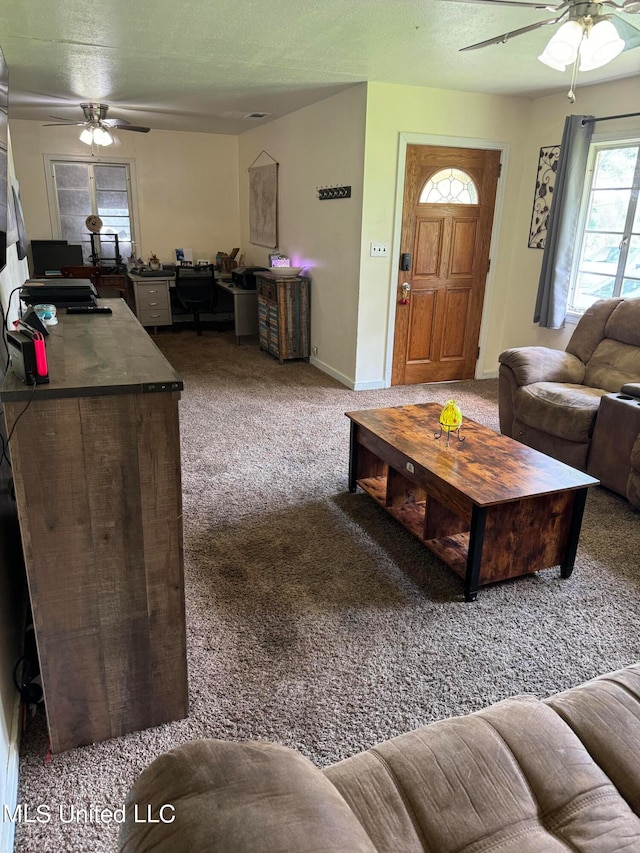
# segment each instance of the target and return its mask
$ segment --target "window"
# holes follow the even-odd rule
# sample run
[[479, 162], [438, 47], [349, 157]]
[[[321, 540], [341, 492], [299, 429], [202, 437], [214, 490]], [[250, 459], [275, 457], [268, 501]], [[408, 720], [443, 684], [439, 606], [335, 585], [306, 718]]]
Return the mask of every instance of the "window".
[[424, 186], [419, 199], [419, 203], [435, 203], [444, 204], [448, 203], [467, 204], [478, 204], [477, 188], [471, 176], [461, 170], [453, 168], [447, 168], [435, 173]]
[[[116, 248], [122, 260], [129, 258], [135, 250], [135, 236], [132, 210], [131, 167], [129, 163], [116, 163], [61, 160], [50, 158], [50, 176], [53, 186], [51, 209], [54, 234], [72, 244], [81, 244], [85, 263], [101, 262], [116, 263]], [[99, 216], [103, 224], [100, 234], [94, 238], [94, 249], [91, 243], [91, 235], [86, 225], [86, 218], [91, 214]], [[97, 258], [91, 257], [95, 249]]]
[[573, 267], [568, 308], [569, 312], [582, 313], [595, 301], [606, 297], [640, 295], [640, 207], [638, 203], [640, 184], [640, 141], [628, 141], [592, 143], [581, 212], [578, 243], [580, 248]]

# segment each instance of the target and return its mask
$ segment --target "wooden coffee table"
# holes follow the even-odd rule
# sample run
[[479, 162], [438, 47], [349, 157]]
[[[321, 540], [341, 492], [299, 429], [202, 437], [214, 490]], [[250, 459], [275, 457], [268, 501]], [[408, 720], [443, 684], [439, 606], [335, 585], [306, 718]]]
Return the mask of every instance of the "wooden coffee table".
[[437, 441], [433, 435], [439, 431], [440, 403], [432, 403], [345, 413], [351, 423], [349, 490], [354, 493], [358, 485], [463, 579], [465, 601], [475, 601], [479, 586], [560, 565], [562, 578], [569, 578], [573, 569], [588, 487], [599, 484], [599, 480], [466, 418], [461, 429], [462, 442], [452, 433], [447, 447], [445, 434]]

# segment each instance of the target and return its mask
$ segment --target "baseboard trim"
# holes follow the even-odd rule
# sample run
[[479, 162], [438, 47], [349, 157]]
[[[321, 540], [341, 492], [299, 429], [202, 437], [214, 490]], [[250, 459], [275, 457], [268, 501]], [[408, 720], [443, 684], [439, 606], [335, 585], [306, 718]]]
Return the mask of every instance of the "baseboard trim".
[[[0, 790], [4, 792], [0, 797], [0, 803], [7, 806], [8, 810], [13, 814], [17, 805], [19, 769], [20, 696], [17, 694], [16, 698], [11, 726], [10, 739], [8, 746], [8, 755], [5, 778], [0, 783]], [[0, 814], [0, 853], [14, 853], [15, 826], [12, 821], [3, 821]]]
[[383, 389], [388, 387], [383, 380], [371, 380], [363, 382], [358, 382], [354, 384], [353, 389], [355, 391], [359, 391], [376, 390]]
[[[385, 389], [389, 387], [383, 379], [357, 382], [336, 370], [316, 357], [311, 356], [310, 363], [323, 372], [329, 375], [351, 390], [356, 391], [365, 391]], [[483, 371], [481, 376], [475, 378], [482, 379], [493, 379], [498, 378], [498, 370], [489, 370]]]
[[343, 374], [317, 358], [313, 356], [310, 359], [310, 363], [321, 371], [329, 375], [351, 390], [355, 390], [353, 380]]

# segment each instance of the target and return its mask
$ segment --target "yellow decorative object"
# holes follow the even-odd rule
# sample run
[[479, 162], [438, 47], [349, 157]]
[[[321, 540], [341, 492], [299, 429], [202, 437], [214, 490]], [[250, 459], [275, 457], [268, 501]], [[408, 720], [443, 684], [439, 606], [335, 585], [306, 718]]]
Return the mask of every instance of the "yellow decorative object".
[[450, 431], [459, 429], [462, 423], [462, 416], [461, 409], [452, 398], [445, 403], [440, 415], [440, 424], [444, 430]]
[[455, 401], [456, 400], [450, 399], [445, 404], [441, 411], [439, 420], [440, 426], [440, 433], [434, 433], [434, 438], [439, 439], [444, 431], [447, 437], [446, 442], [446, 446], [448, 446], [451, 432], [456, 432], [459, 441], [464, 442], [465, 438], [461, 436], [459, 431], [463, 421], [461, 409]]

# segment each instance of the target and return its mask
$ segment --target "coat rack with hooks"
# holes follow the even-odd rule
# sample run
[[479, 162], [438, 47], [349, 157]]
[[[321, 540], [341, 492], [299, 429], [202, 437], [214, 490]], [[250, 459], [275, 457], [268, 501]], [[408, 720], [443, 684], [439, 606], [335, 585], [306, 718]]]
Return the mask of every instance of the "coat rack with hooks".
[[319, 200], [326, 200], [347, 198], [351, 198], [351, 186], [336, 186], [334, 187], [324, 187], [316, 188], [316, 195]]

